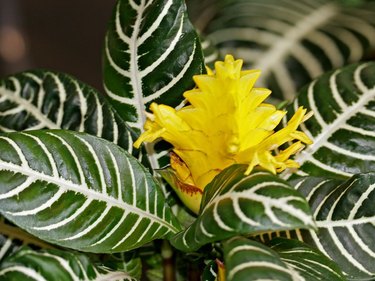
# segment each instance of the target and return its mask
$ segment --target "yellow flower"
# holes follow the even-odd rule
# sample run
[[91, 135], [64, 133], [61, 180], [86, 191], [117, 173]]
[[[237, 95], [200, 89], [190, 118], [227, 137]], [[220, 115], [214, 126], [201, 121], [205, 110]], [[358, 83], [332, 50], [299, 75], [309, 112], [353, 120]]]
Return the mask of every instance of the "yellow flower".
[[[207, 68], [208, 74], [193, 76], [197, 87], [183, 94], [189, 104], [177, 110], [167, 105], [152, 103], [149, 109], [152, 111], [144, 126], [145, 131], [133, 145], [138, 148], [142, 142], [151, 142], [157, 139], [162, 138], [173, 145], [173, 153], [171, 159], [171, 165], [178, 179], [180, 189], [176, 191], [184, 203], [194, 212], [198, 213], [203, 189], [221, 171], [232, 164], [241, 163], [248, 164], [247, 175], [257, 166], [275, 173], [280, 172], [286, 169], [299, 167], [298, 163], [289, 158], [304, 147], [303, 143], [310, 144], [311, 140], [302, 132], [297, 131], [297, 127], [306, 119], [306, 110], [301, 107], [297, 110], [285, 127], [276, 132], [274, 130], [287, 112], [283, 110], [277, 110], [273, 105], [262, 102], [272, 93], [269, 89], [253, 87], [260, 74], [260, 70], [251, 70], [241, 71], [243, 60], [235, 60], [231, 55], [227, 55], [224, 62], [220, 61], [215, 63], [215, 73]], [[283, 151], [278, 151], [279, 147], [286, 143], [293, 143]]]

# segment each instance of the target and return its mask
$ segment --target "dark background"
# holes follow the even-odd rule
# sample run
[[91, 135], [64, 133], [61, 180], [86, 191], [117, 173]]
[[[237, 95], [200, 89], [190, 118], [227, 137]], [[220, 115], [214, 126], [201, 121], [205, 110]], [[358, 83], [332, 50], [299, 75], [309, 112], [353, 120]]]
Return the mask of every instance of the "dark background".
[[65, 0], [61, 1], [41, 0], [0, 0], [0, 77], [29, 69], [40, 68], [64, 72], [68, 73], [98, 89], [102, 89], [101, 72], [102, 51], [105, 33], [116, 0], [91, 0], [81, 1]]

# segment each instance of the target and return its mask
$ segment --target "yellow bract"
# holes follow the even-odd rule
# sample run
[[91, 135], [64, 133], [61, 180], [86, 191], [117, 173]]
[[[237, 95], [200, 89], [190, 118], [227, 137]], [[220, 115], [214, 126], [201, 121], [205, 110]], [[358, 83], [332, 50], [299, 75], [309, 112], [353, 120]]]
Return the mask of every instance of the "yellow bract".
[[[158, 138], [162, 138], [173, 145], [173, 151], [174, 155], [171, 159], [171, 165], [182, 185], [197, 188], [201, 191], [220, 171], [233, 164], [238, 163], [247, 164], [248, 168], [246, 173], [250, 173], [254, 167], [258, 166], [275, 173], [280, 172], [286, 169], [299, 167], [298, 163], [288, 158], [304, 148], [303, 142], [310, 145], [311, 141], [303, 132], [297, 131], [297, 127], [305, 120], [306, 110], [300, 107], [284, 128], [274, 131], [286, 113], [284, 110], [277, 110], [274, 105], [263, 103], [271, 92], [268, 88], [252, 88], [260, 74], [260, 70], [251, 70], [241, 71], [243, 60], [235, 60], [231, 55], [227, 55], [224, 62], [220, 61], [215, 63], [215, 73], [209, 69], [207, 75], [197, 75], [193, 77], [197, 87], [183, 94], [189, 104], [177, 110], [169, 106], [152, 103], [150, 107], [151, 113], [144, 126], [145, 131], [133, 145], [138, 148], [142, 142], [152, 142]], [[179, 195], [184, 202], [188, 202], [189, 207], [198, 214], [200, 202], [201, 193], [190, 193], [186, 198], [182, 198], [185, 193], [180, 190]], [[288, 148], [282, 151], [278, 151], [279, 146], [289, 142], [293, 142]]]

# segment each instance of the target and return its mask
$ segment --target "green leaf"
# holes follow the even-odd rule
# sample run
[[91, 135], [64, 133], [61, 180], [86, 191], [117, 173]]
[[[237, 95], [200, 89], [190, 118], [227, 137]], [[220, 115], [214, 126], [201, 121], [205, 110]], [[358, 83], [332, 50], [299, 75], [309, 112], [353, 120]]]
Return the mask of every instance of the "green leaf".
[[215, 260], [211, 261], [205, 266], [205, 267], [202, 274], [202, 281], [216, 281], [218, 268], [217, 264]]
[[84, 132], [112, 141], [137, 156], [138, 151], [133, 151], [132, 143], [135, 135], [119, 116], [107, 100], [94, 89], [88, 86], [68, 75], [49, 71], [35, 70], [10, 76], [0, 80], [0, 132], [47, 129], [63, 129]]
[[269, 237], [282, 236], [296, 238], [315, 247], [336, 262], [344, 273], [352, 280], [369, 280], [375, 278], [375, 211], [373, 204], [375, 197], [375, 173], [369, 173], [356, 175], [346, 181], [334, 179], [327, 179], [312, 177], [301, 178], [296, 185], [296, 189], [306, 197], [311, 207], [318, 229], [317, 233], [306, 230], [299, 230], [282, 233], [264, 234], [259, 238], [263, 241], [267, 241]]
[[363, 278], [375, 278], [375, 211], [373, 203], [375, 199], [375, 173], [369, 173], [356, 175], [341, 184], [334, 180], [325, 180], [313, 178], [306, 178], [297, 185], [298, 189], [307, 194], [319, 230], [316, 234], [308, 231], [303, 231], [302, 236], [305, 242], [315, 246], [322, 252], [337, 262], [344, 272], [354, 279]]
[[202, 35], [200, 35], [201, 44], [204, 57], [205, 64], [211, 68], [215, 67], [214, 66], [214, 62], [218, 60], [219, 58], [219, 54], [218, 50], [214, 44], [210, 39], [205, 37]]
[[103, 253], [124, 251], [136, 248], [150, 241], [178, 231], [179, 227], [155, 180], [141, 164], [124, 150], [112, 143], [87, 134], [68, 131], [44, 130], [40, 131], [4, 134], [0, 136], [0, 212], [8, 219], [34, 235], [46, 241], [78, 250]]
[[204, 59], [198, 37], [187, 16], [184, 0], [143, 0], [139, 1], [127, 0], [119, 0], [115, 9], [107, 34], [105, 42], [104, 67], [104, 84], [107, 94], [112, 100], [114, 106], [131, 127], [141, 130], [146, 119], [145, 112], [146, 107], [153, 101], [176, 106], [183, 101], [182, 92], [195, 87], [191, 76], [202, 73]]
[[53, 248], [49, 244], [33, 236], [21, 229], [15, 226], [8, 221], [7, 221], [2, 217], [0, 215], [0, 261], [23, 245], [29, 245], [34, 248]]
[[193, 251], [208, 243], [225, 239], [242, 234], [246, 235], [271, 230], [282, 230], [298, 228], [314, 228], [314, 222], [310, 213], [309, 207], [306, 201], [299, 193], [278, 177], [267, 172], [257, 172], [248, 176], [244, 175], [247, 165], [233, 165], [222, 172], [205, 188], [203, 196], [200, 215], [193, 224], [184, 231], [177, 234], [171, 240], [172, 245], [183, 251]]
[[235, 281], [252, 280], [314, 281], [318, 280], [331, 281], [342, 281], [346, 280], [333, 262], [316, 250], [300, 242], [280, 239], [273, 242], [272, 249], [255, 241], [240, 237], [236, 237], [224, 243], [224, 256], [227, 274], [227, 280]]
[[[301, 164], [299, 175], [309, 175], [321, 177], [348, 178], [357, 173], [375, 171], [375, 155], [374, 151], [375, 143], [375, 62], [370, 62], [357, 65], [351, 65], [335, 71], [325, 74], [305, 87], [301, 92], [299, 96], [288, 109], [288, 120], [299, 106], [303, 106], [313, 111], [314, 115], [299, 127], [313, 140], [313, 144], [308, 146], [305, 150], [295, 157], [296, 161]], [[285, 178], [291, 175], [285, 174]]]
[[371, 3], [360, 7], [343, 7], [336, 1], [322, 1], [318, 0], [304, 1], [246, 0], [220, 0], [216, 1], [208, 0], [195, 0], [189, 5], [194, 6], [191, 10], [197, 12], [196, 21], [203, 35], [211, 39], [217, 46], [222, 56], [228, 53], [243, 59], [247, 68], [261, 69], [262, 74], [257, 83], [271, 89], [275, 98], [293, 100], [298, 90], [313, 79], [327, 71], [341, 67], [352, 62], [357, 62], [375, 50], [375, 4]]
[[127, 280], [131, 281], [136, 280], [127, 273], [122, 271], [114, 271], [102, 266], [98, 266], [93, 264], [88, 257], [80, 253], [74, 253], [55, 250], [34, 251], [30, 249], [23, 248], [5, 260], [0, 266], [0, 279], [9, 281], [30, 280], [46, 281], [49, 280], [70, 281], [89, 280], [95, 281], [106, 280]]
[[134, 252], [127, 253], [121, 252], [123, 253], [117, 253], [105, 256], [103, 260], [102, 261], [104, 266], [108, 267], [115, 271], [121, 271], [126, 272], [131, 276], [137, 279], [141, 279], [142, 271], [142, 263], [141, 258], [134, 253]]

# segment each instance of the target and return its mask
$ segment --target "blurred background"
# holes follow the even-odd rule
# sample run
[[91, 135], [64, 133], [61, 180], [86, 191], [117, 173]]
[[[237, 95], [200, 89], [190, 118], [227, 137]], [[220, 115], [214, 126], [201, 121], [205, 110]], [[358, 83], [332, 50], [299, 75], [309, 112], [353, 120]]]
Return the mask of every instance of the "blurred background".
[[68, 73], [102, 91], [101, 72], [102, 48], [106, 28], [114, 6], [115, 0], [105, 0], [75, 1], [71, 0], [59, 1], [37, 0], [30, 1], [24, 0], [0, 0], [0, 77], [9, 74], [35, 68], [40, 68], [59, 71]]

